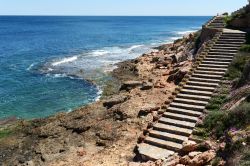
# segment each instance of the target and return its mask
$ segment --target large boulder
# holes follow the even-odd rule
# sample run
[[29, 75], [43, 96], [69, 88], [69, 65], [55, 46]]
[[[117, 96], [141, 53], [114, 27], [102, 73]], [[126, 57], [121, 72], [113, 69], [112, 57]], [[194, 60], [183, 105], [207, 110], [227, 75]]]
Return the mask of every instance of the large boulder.
[[177, 72], [173, 74], [168, 77], [167, 81], [170, 82], [174, 81], [174, 82], [177, 86], [182, 80], [187, 73], [187, 71], [185, 70], [178, 70]]
[[115, 96], [114, 96], [111, 98], [105, 101], [104, 100], [103, 106], [104, 104], [104, 107], [110, 108], [114, 106], [115, 105], [122, 103], [129, 99], [129, 97], [125, 95], [117, 95]]
[[135, 88], [138, 87], [142, 86], [143, 83], [140, 81], [126, 81], [125, 83], [124, 81], [120, 89], [121, 90], [126, 90], [127, 91]]
[[202, 166], [206, 164], [212, 160], [216, 157], [216, 154], [214, 150], [211, 150], [207, 151], [194, 157], [190, 162], [189, 165], [192, 166]]

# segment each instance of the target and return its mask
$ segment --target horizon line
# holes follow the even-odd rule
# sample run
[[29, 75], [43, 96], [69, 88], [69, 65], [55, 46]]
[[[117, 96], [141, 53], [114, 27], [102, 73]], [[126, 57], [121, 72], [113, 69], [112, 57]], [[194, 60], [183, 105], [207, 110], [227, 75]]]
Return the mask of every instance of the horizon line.
[[0, 17], [3, 16], [35, 16], [33, 17], [38, 16], [46, 16], [51, 17], [49, 16], [54, 17], [56, 16], [61, 17], [210, 17], [214, 15], [29, 15], [31, 14], [17, 15], [12, 14], [10, 15], [5, 14], [1, 15], [0, 13]]

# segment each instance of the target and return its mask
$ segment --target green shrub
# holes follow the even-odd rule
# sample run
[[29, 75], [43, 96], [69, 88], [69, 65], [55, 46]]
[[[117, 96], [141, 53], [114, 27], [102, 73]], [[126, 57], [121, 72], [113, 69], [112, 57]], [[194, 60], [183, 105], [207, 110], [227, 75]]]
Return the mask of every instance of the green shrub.
[[240, 51], [245, 52], [246, 52], [250, 53], [250, 44], [246, 44], [242, 46], [241, 45]]
[[218, 111], [210, 112], [209, 115], [205, 118], [204, 123], [204, 127], [209, 131], [213, 130], [218, 138], [224, 134], [224, 132], [228, 130], [233, 127], [240, 128], [241, 128], [249, 124], [250, 120], [250, 103], [244, 103], [237, 107], [233, 110], [229, 112], [223, 111]]
[[250, 59], [245, 66], [240, 78], [238, 82], [237, 87], [240, 87], [246, 84], [250, 81]]
[[240, 157], [239, 166], [249, 166], [250, 164], [250, 151], [248, 148], [243, 154], [241, 158]]
[[7, 129], [3, 129], [1, 130], [0, 131], [0, 139], [7, 137], [13, 132]]
[[230, 65], [228, 70], [226, 74], [225, 75], [229, 80], [233, 80], [237, 78], [240, 78], [243, 70], [247, 62], [250, 58], [250, 54], [238, 53], [240, 54], [236, 55], [234, 59]]

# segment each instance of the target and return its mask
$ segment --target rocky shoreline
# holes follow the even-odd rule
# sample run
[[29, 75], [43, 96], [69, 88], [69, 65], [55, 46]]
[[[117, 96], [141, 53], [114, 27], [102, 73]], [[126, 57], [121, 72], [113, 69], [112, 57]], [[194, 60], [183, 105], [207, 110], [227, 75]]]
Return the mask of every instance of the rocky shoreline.
[[104, 90], [105, 94], [101, 100], [87, 106], [68, 113], [62, 113], [43, 119], [39, 119], [28, 121], [19, 121], [6, 125], [2, 124], [1, 131], [11, 131], [7, 135], [0, 139], [0, 162], [4, 165], [83, 165], [89, 166], [93, 165], [128, 165], [129, 162], [140, 160], [136, 155], [136, 145], [142, 134], [152, 122], [159, 119], [157, 111], [165, 108], [165, 103], [176, 87], [192, 66], [192, 60], [195, 49], [196, 34], [192, 33], [178, 40], [171, 44], [162, 45], [157, 51], [145, 54], [133, 60], [129, 60], [118, 64], [118, 68], [111, 72], [114, 78]]

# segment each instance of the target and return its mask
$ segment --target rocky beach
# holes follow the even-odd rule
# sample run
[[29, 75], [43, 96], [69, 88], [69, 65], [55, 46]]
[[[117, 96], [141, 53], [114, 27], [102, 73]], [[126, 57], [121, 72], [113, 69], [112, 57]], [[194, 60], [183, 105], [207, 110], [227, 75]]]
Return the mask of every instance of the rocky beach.
[[195, 50], [195, 33], [186, 36], [170, 44], [163, 45], [157, 48], [158, 50], [141, 56], [133, 60], [126, 61], [118, 64], [118, 68], [112, 72], [113, 78], [113, 83], [105, 88], [104, 93], [109, 95], [103, 96], [101, 100], [97, 102], [69, 113], [62, 113], [43, 119], [39, 119], [28, 121], [15, 121], [11, 123], [3, 122], [1, 129], [2, 131], [6, 127], [14, 132], [9, 137], [0, 141], [1, 154], [0, 155], [0, 162], [6, 165], [38, 165], [127, 165], [129, 161], [133, 161], [136, 157], [134, 153], [138, 138], [142, 137], [142, 133], [150, 124], [158, 119], [160, 110], [165, 108], [165, 103], [176, 87], [191, 67], [192, 63], [193, 53]]

